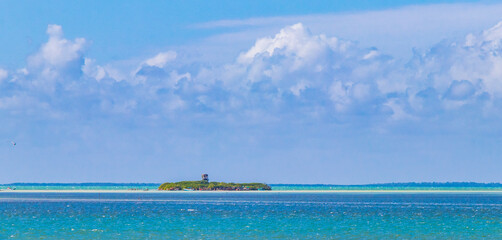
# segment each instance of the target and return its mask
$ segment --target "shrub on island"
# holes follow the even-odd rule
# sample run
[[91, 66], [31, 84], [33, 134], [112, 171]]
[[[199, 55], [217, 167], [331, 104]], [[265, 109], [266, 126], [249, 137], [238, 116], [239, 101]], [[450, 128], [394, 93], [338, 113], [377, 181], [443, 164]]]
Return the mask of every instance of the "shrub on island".
[[159, 186], [158, 190], [168, 190], [172, 191], [181, 190], [188, 190], [209, 191], [216, 191], [220, 190], [233, 191], [239, 191], [262, 190], [271, 190], [271, 187], [269, 185], [261, 183], [234, 183], [216, 182], [212, 182], [201, 180], [203, 181], [185, 181], [170, 183], [171, 182], [164, 183], [160, 186]]

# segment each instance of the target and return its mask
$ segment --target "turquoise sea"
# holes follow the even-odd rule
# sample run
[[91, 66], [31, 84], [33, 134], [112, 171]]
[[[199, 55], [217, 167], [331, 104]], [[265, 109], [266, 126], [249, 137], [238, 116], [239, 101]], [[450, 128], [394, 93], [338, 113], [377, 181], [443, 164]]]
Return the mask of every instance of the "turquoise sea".
[[325, 192], [160, 192], [155, 191], [124, 193], [33, 193], [10, 191], [2, 191], [0, 195], [0, 239], [482, 239], [502, 239], [502, 194], [497, 192], [489, 193], [347, 193]]

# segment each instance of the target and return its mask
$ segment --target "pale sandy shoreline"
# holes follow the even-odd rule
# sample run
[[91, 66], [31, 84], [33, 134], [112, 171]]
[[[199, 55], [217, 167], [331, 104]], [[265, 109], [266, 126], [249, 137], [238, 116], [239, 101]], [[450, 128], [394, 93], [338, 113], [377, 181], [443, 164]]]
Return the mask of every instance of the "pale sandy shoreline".
[[261, 191], [163, 191], [151, 190], [147, 191], [139, 190], [0, 190], [0, 194], [5, 193], [134, 193], [157, 194], [171, 194], [188, 193], [192, 194], [209, 193], [240, 193], [244, 194], [255, 193], [265, 194], [274, 193], [363, 193], [370, 194], [393, 193], [404, 193], [417, 194], [424, 193], [428, 194], [435, 193], [450, 193], [473, 194], [502, 194], [502, 190], [283, 190]]

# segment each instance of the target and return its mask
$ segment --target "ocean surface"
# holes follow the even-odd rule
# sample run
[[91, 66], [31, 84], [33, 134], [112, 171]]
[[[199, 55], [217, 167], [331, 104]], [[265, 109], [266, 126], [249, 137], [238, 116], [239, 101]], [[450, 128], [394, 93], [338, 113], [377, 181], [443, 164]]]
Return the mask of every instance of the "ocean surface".
[[37, 193], [4, 191], [0, 193], [0, 239], [268, 239], [486, 239], [502, 239], [502, 193], [488, 193], [367, 193], [303, 192], [161, 192], [156, 191], [123, 193]]

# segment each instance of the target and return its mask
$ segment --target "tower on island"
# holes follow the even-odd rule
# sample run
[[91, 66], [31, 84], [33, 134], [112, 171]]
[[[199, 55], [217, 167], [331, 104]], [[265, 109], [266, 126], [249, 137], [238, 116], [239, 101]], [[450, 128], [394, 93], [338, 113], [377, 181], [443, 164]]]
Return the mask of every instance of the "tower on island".
[[204, 181], [208, 182], [209, 181], [208, 176], [208, 174], [202, 174], [202, 181]]

